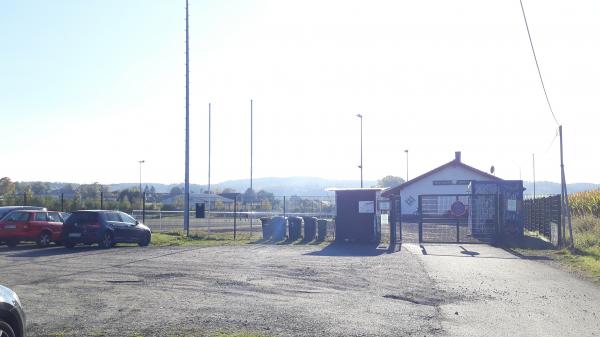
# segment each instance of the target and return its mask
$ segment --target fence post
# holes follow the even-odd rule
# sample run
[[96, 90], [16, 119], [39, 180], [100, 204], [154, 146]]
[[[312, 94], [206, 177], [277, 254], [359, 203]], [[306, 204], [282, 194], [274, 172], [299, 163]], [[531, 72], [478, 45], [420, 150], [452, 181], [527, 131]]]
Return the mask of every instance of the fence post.
[[61, 212], [64, 212], [64, 193], [61, 193], [61, 199], [60, 197], [61, 205]]
[[145, 219], [146, 203], [146, 193], [145, 190], [142, 194], [142, 223], [145, 223]]
[[100, 208], [102, 211], [103, 207], [103, 191], [101, 191], [100, 194]]
[[285, 218], [286, 214], [286, 197], [284, 194], [283, 199], [283, 215]]
[[456, 242], [459, 243], [460, 243], [460, 226], [458, 218], [456, 221]]
[[26, 192], [23, 192], [23, 205], [27, 205], [27, 196]]
[[234, 198], [234, 224], [233, 222], [234, 230], [234, 240], [236, 240], [237, 222], [236, 223], [237, 215], [237, 194]]

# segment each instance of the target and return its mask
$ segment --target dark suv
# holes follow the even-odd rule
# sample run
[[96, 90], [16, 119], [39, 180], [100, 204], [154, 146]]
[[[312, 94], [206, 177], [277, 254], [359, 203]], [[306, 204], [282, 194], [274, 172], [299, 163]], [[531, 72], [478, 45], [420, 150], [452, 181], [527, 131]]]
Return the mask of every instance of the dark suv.
[[77, 244], [82, 243], [87, 245], [96, 243], [102, 248], [108, 248], [112, 247], [117, 243], [137, 243], [141, 246], [147, 246], [151, 240], [151, 230], [146, 226], [125, 213], [117, 211], [95, 210], [74, 211], [65, 222], [63, 226], [62, 241], [67, 248], [72, 248]]

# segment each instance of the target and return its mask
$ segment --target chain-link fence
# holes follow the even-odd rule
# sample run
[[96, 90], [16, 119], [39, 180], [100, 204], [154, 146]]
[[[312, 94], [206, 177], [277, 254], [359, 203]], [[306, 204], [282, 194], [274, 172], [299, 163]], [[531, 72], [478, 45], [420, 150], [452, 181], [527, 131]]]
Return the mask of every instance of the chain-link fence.
[[[245, 198], [243, 194], [233, 193], [220, 195], [216, 194], [192, 193], [189, 195], [190, 209], [190, 230], [211, 233], [258, 233], [262, 231], [260, 218], [279, 216], [314, 217], [328, 221], [328, 235], [333, 236], [333, 219], [335, 215], [335, 196], [272, 196]], [[58, 210], [68, 212], [87, 209], [119, 210], [130, 214], [148, 226], [154, 231], [170, 232], [184, 230], [184, 194], [154, 193], [142, 193], [126, 190], [127, 191], [107, 192], [103, 191], [88, 194], [59, 192], [43, 194], [25, 193], [8, 194], [0, 196], [0, 206], [24, 205], [45, 207], [50, 210]], [[196, 204], [204, 206], [204, 218], [198, 218], [195, 211]]]

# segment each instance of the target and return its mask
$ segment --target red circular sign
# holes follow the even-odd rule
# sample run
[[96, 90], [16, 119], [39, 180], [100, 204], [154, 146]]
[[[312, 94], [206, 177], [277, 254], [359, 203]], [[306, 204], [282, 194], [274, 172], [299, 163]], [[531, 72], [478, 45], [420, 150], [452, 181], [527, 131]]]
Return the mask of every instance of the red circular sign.
[[461, 201], [457, 200], [451, 205], [451, 211], [452, 215], [459, 217], [465, 215], [467, 209], [466, 207]]

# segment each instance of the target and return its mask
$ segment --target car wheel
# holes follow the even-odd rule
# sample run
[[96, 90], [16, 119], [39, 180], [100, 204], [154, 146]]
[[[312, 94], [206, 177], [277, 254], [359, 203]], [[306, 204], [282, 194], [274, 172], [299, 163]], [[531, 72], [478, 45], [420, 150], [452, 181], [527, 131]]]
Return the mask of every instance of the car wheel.
[[112, 234], [108, 232], [106, 232], [103, 237], [101, 241], [99, 242], [99, 246], [104, 249], [106, 249], [110, 248], [114, 246]]
[[12, 240], [7, 240], [6, 243], [8, 247], [13, 248], [17, 246], [18, 242], [19, 241], [15, 240], [10, 239]]
[[52, 240], [51, 239], [51, 233], [45, 231], [40, 234], [40, 236], [37, 242], [38, 247], [43, 247], [41, 248], [47, 247], [49, 246]]
[[146, 233], [139, 243], [138, 242], [139, 246], [144, 247], [149, 245], [151, 241], [151, 235], [150, 233]]
[[64, 245], [66, 248], [71, 249], [75, 247], [75, 243], [66, 242]]
[[0, 337], [16, 337], [16, 336], [14, 332], [10, 325], [5, 322], [1, 320], [0, 321]]

